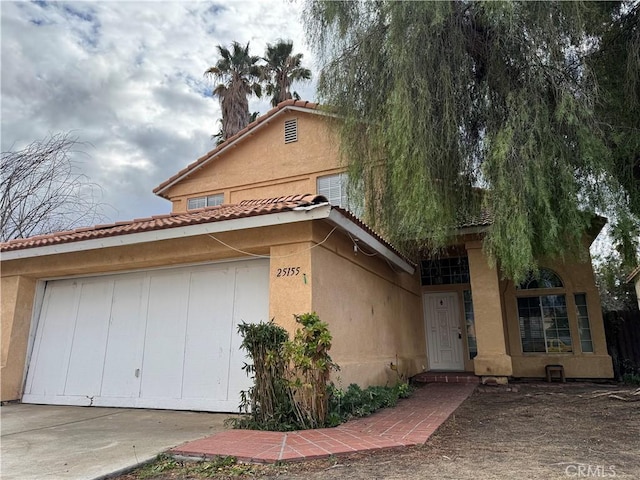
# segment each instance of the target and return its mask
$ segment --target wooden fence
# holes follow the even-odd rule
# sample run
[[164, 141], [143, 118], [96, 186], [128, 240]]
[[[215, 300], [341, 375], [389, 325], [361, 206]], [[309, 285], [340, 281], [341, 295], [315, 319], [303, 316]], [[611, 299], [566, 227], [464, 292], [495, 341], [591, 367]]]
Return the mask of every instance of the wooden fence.
[[640, 310], [633, 311], [621, 311], [603, 312], [608, 351], [612, 358], [615, 377], [620, 380], [624, 374], [629, 373], [634, 374], [640, 374]]

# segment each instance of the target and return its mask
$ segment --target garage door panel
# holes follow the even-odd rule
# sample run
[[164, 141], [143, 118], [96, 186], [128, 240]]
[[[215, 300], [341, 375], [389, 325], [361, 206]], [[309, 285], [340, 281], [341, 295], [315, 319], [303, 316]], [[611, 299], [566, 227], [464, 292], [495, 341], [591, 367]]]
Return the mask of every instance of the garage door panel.
[[102, 383], [101, 396], [105, 397], [138, 398], [140, 391], [140, 385], [142, 362], [142, 351], [138, 346], [144, 344], [148, 287], [148, 277], [140, 275], [135, 276], [117, 277], [114, 282], [114, 286], [109, 330]]
[[235, 268], [224, 267], [211, 271], [197, 271], [192, 273], [190, 281], [190, 290], [186, 339], [182, 398], [209, 398], [217, 400], [227, 400], [227, 389], [229, 374], [229, 350], [232, 337], [235, 333], [232, 321], [234, 297]]
[[80, 287], [79, 303], [76, 314], [76, 319], [65, 383], [64, 395], [79, 395], [94, 397], [100, 394], [111, 308], [113, 291], [113, 281], [93, 281], [83, 283]]
[[239, 321], [256, 322], [268, 319], [268, 260], [248, 261], [186, 267], [47, 282], [23, 398], [24, 403], [35, 403], [224, 411], [237, 411], [240, 391], [250, 387], [251, 381], [242, 370], [246, 352], [240, 350], [241, 336], [236, 332]]
[[25, 394], [50, 396], [62, 393], [67, 365], [67, 354], [73, 336], [77, 303], [76, 294], [77, 286], [76, 282], [68, 281], [47, 285], [42, 310], [42, 317], [36, 336], [33, 354], [30, 363], [30, 374], [25, 389]]
[[[269, 268], [267, 263], [257, 263], [240, 265], [236, 271], [236, 282], [233, 320], [234, 326], [243, 323], [255, 323], [268, 321], [269, 291], [263, 287], [269, 278]], [[231, 375], [229, 382], [230, 399], [232, 398], [239, 404], [240, 397], [239, 392], [248, 388], [252, 384], [241, 367], [248, 361], [246, 351], [241, 348], [242, 339], [240, 335], [233, 335], [230, 347], [230, 370], [234, 372], [242, 371], [240, 375]]]
[[181, 272], [165, 272], [151, 277], [150, 282], [142, 371], [141, 397], [167, 397], [177, 399], [181, 398], [184, 352], [184, 347], [187, 313], [186, 309], [189, 291], [189, 273]]

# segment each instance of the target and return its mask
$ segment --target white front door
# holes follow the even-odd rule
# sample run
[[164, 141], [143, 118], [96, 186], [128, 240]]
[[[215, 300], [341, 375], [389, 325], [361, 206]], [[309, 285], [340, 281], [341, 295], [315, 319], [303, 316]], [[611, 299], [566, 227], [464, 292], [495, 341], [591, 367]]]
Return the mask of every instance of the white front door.
[[428, 356], [430, 370], [464, 371], [464, 367], [462, 331], [460, 325], [460, 313], [457, 293], [424, 293], [423, 298], [423, 305], [425, 320]]

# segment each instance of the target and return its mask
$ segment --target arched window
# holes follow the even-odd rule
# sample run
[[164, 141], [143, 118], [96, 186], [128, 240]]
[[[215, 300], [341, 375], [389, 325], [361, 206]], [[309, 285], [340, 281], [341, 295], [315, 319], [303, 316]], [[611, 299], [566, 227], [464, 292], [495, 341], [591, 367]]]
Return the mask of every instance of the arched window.
[[[563, 282], [557, 274], [547, 269], [540, 269], [539, 272], [530, 274], [518, 287], [520, 291], [517, 298], [519, 325], [523, 353], [571, 353], [573, 350], [565, 292], [556, 290], [564, 288]], [[533, 290], [556, 289], [552, 294], [529, 296], [527, 290]]]
[[536, 273], [530, 272], [526, 279], [517, 287], [522, 290], [546, 288], [563, 288], [563, 283], [559, 276], [554, 272], [548, 269], [542, 268]]

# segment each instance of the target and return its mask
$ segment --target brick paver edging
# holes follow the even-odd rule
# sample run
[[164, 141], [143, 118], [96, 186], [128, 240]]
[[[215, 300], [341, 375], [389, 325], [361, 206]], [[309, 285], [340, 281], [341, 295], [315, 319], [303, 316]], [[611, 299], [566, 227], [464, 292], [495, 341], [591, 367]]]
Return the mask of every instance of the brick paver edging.
[[399, 401], [396, 407], [381, 410], [367, 417], [351, 420], [337, 427], [293, 432], [272, 432], [249, 430], [231, 430], [184, 444], [169, 451], [171, 455], [201, 458], [210, 458], [218, 456], [233, 456], [240, 462], [273, 463], [280, 461], [297, 461], [365, 451], [411, 446], [424, 443], [436, 430], [474, 390], [477, 385], [460, 383], [456, 384], [438, 384], [434, 383], [418, 388], [410, 398]]

